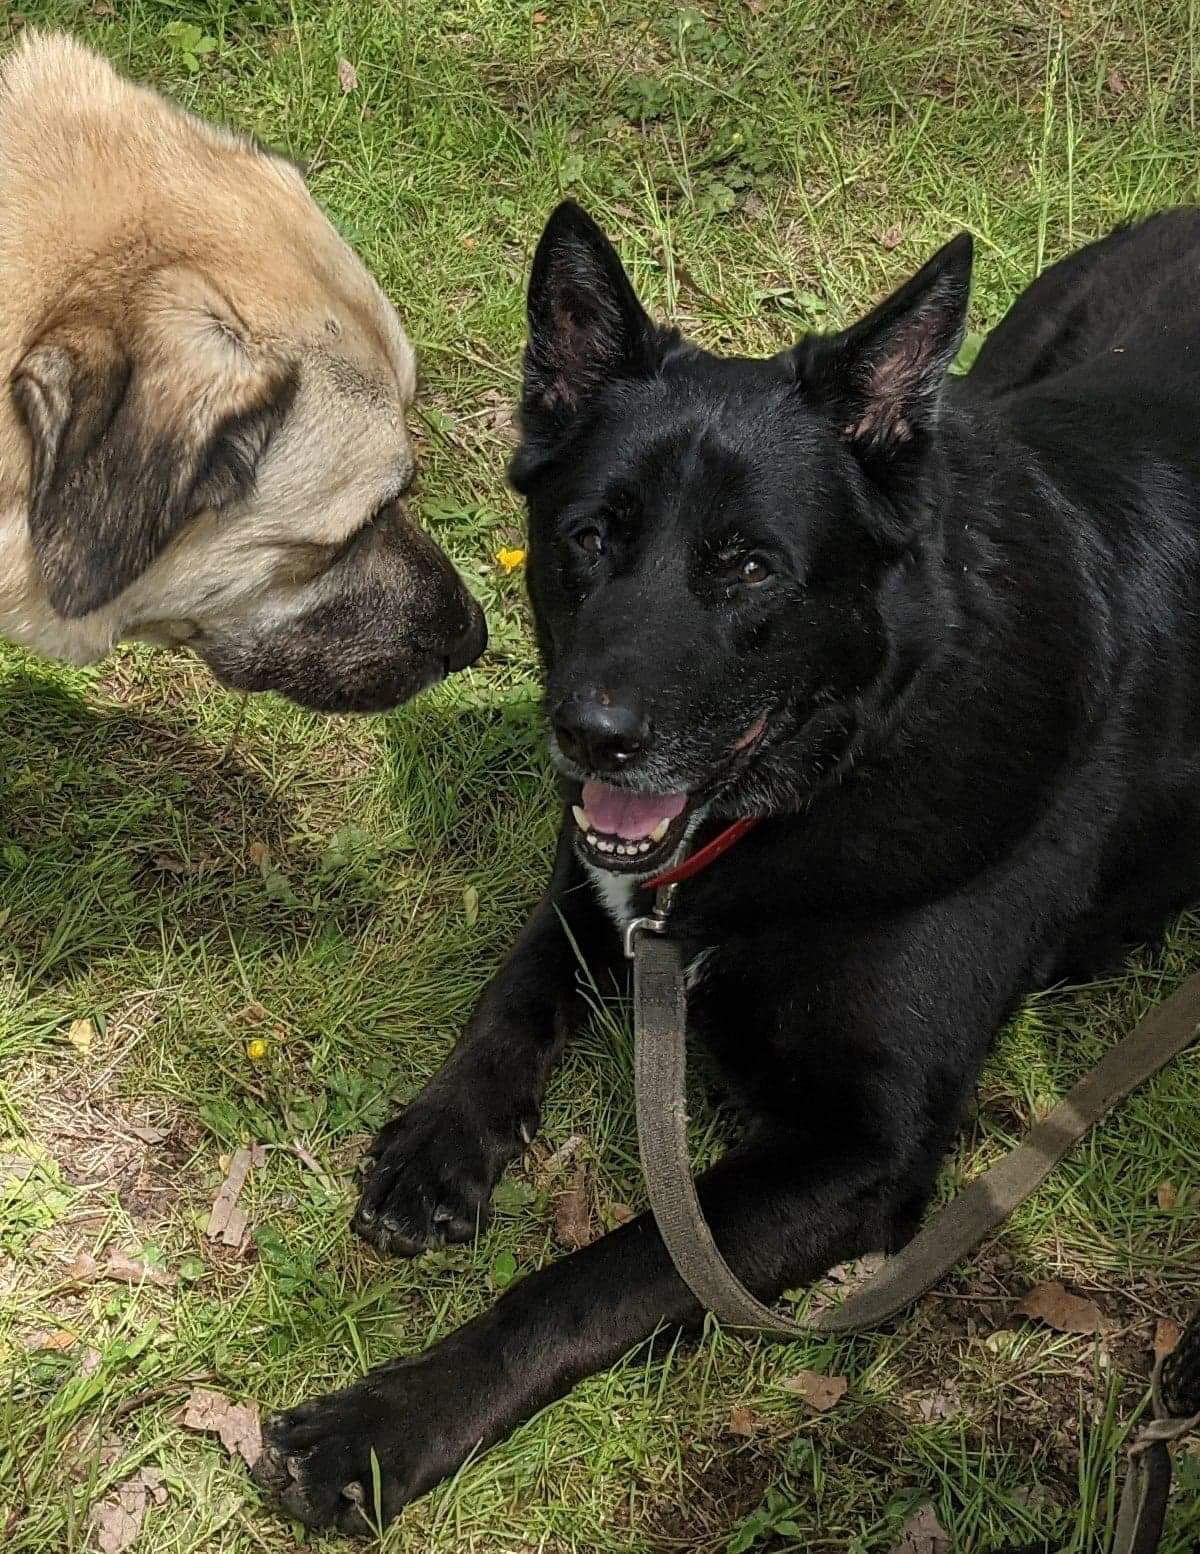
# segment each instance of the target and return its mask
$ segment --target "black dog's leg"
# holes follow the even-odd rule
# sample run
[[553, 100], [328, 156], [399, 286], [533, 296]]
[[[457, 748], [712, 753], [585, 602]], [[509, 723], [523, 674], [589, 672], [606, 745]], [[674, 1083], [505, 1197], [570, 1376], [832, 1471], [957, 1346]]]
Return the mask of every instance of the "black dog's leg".
[[549, 891], [532, 915], [507, 962], [488, 985], [467, 1028], [444, 1066], [400, 1115], [384, 1127], [368, 1152], [363, 1189], [353, 1222], [354, 1230], [385, 1252], [413, 1255], [432, 1245], [472, 1239], [485, 1218], [491, 1192], [503, 1168], [532, 1139], [538, 1127], [545, 1084], [566, 1039], [586, 1013], [580, 990], [578, 950], [592, 973], [600, 977], [618, 947], [615, 931], [599, 906], [575, 858], [568, 832], [563, 828]]
[[[344, 1391], [308, 1402], [269, 1421], [256, 1476], [290, 1514], [311, 1526], [339, 1525], [344, 1531], [366, 1533], [369, 1528], [355, 1501], [372, 1499], [372, 1450], [379, 1465], [383, 1520], [391, 1519], [407, 1503], [456, 1469], [474, 1450], [491, 1445], [529, 1416], [666, 1324], [695, 1324], [701, 1309], [674, 1271], [651, 1218], [646, 1215], [516, 1285], [492, 1308], [424, 1353], [383, 1367]], [[890, 1234], [888, 1205], [917, 1189], [913, 1180], [895, 1180], [894, 1145], [884, 1118], [873, 1138], [819, 1145], [799, 1132], [748, 1148], [716, 1165], [699, 1183], [705, 1211], [730, 1266], [763, 1298], [774, 1299], [785, 1288], [808, 1281], [839, 1261], [885, 1243]]]

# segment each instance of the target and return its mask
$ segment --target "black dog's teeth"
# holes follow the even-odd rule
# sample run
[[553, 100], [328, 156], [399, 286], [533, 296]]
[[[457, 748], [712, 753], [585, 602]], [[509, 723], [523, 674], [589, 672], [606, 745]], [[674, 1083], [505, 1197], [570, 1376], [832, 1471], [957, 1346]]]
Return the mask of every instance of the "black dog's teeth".
[[602, 853], [632, 858], [649, 853], [652, 849], [648, 841], [628, 842], [616, 837], [601, 837], [592, 832], [587, 832], [586, 839], [588, 846]]

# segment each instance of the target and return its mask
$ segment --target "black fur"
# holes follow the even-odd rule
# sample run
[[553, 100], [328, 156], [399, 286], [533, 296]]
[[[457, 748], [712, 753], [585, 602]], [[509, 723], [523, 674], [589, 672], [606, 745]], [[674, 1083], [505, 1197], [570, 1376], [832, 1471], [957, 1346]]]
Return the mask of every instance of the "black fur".
[[[767, 1300], [855, 1254], [898, 1245], [914, 1230], [994, 1035], [1025, 993], [1068, 971], [1090, 969], [1200, 895], [1200, 213], [1169, 212], [1073, 255], [1035, 282], [992, 336], [965, 380], [943, 380], [964, 320], [970, 248], [960, 239], [862, 325], [760, 362], [715, 358], [646, 320], [599, 229], [570, 205], [553, 216], [534, 263], [522, 447], [513, 470], [530, 512], [529, 578], [551, 710], [578, 693], [639, 697], [653, 736], [616, 781], [660, 793], [685, 788], [708, 800], [697, 841], [739, 814], [767, 817], [735, 849], [680, 891], [673, 931], [706, 960], [688, 1009], [697, 1033], [721, 1059], [755, 1119], [745, 1142], [700, 1180], [701, 1198], [720, 1247], [739, 1276]], [[362, 1527], [343, 1485], [371, 1486], [371, 1449], [380, 1462], [385, 1516], [657, 1328], [700, 1318], [646, 1215], [516, 1285], [489, 1311], [428, 1351], [273, 1420], [258, 1475], [301, 1520]], [[564, 922], [599, 975], [619, 962], [616, 934], [581, 866], [568, 813], [551, 887], [445, 1069], [377, 1142], [356, 1225], [382, 1248], [407, 1253], [474, 1233], [499, 1172], [535, 1126], [548, 1070], [581, 1010]], [[753, 749], [733, 748], [764, 710], [769, 726]], [[569, 798], [586, 774], [560, 761]]]

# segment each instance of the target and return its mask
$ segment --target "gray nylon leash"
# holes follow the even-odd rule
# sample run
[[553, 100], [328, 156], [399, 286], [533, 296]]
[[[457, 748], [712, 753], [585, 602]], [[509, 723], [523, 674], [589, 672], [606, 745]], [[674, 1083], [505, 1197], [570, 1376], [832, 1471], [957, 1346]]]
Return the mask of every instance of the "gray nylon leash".
[[839, 1305], [802, 1324], [765, 1306], [734, 1276], [711, 1235], [695, 1189], [688, 1152], [685, 1100], [686, 1048], [686, 987], [680, 945], [665, 935], [665, 910], [631, 924], [626, 937], [634, 959], [635, 1087], [639, 1148], [652, 1212], [675, 1267], [698, 1300], [724, 1324], [789, 1340], [814, 1332], [854, 1332], [877, 1326], [916, 1300], [1005, 1221], [1099, 1119], [1192, 1043], [1200, 1029], [1200, 974], [1194, 975], [1151, 1011], [1076, 1084], [1048, 1116], [1034, 1126], [1022, 1142], [946, 1205], [861, 1288]]
[[[676, 1270], [700, 1303], [724, 1324], [786, 1341], [817, 1332], [849, 1333], [875, 1327], [916, 1300], [1001, 1225], [1044, 1180], [1076, 1143], [1114, 1106], [1186, 1049], [1200, 1033], [1200, 974], [1194, 975], [1143, 1017], [1015, 1148], [947, 1204], [858, 1291], [803, 1324], [764, 1305], [735, 1276], [716, 1245], [697, 1196], [688, 1152], [686, 1098], [686, 983], [681, 948], [665, 934], [674, 886], [659, 892], [654, 915], [633, 921], [626, 930], [625, 946], [634, 963], [635, 1087], [639, 1150], [653, 1216]], [[1171, 1481], [1170, 1442], [1200, 1427], [1200, 1310], [1174, 1352], [1155, 1372], [1152, 1400], [1154, 1417], [1131, 1446], [1111, 1554], [1154, 1554], [1161, 1540]]]

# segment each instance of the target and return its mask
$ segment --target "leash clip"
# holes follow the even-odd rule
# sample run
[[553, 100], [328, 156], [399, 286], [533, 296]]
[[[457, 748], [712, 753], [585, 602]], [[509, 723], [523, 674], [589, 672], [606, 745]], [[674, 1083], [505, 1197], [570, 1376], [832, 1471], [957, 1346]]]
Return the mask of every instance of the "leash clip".
[[668, 917], [678, 886], [675, 881], [658, 886], [652, 914], [634, 918], [626, 924], [623, 935], [624, 956], [631, 960], [635, 958], [638, 933], [647, 932], [661, 935], [666, 933]]

